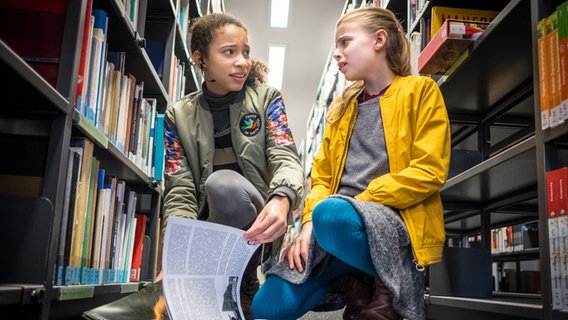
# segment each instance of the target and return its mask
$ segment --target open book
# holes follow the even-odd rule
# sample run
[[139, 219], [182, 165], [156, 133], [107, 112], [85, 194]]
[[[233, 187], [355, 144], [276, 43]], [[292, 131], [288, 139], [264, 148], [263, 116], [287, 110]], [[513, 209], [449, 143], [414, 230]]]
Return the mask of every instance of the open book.
[[207, 222], [178, 217], [169, 217], [164, 240], [163, 257], [163, 278], [160, 283], [151, 285], [133, 294], [100, 307], [85, 312], [84, 317], [88, 319], [153, 319], [153, 307], [162, 293], [165, 297], [169, 318], [173, 320], [195, 319], [244, 320], [240, 302], [240, 287], [246, 266], [259, 245], [250, 245], [243, 237], [244, 231], [235, 228]]

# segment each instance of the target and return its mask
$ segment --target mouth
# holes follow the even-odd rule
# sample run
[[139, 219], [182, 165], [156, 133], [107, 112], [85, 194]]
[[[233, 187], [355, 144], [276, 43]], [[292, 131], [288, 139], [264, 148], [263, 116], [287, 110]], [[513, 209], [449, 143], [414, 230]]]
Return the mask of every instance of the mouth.
[[344, 62], [339, 62], [338, 65], [339, 70], [342, 72], [343, 72], [343, 68], [348, 64]]
[[246, 73], [232, 73], [230, 76], [238, 80], [246, 80], [248, 74]]

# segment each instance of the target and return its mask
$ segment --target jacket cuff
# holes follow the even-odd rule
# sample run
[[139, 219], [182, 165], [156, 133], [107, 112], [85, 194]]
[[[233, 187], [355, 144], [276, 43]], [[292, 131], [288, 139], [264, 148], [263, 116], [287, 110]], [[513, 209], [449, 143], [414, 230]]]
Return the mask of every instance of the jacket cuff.
[[367, 191], [363, 191], [363, 192], [355, 196], [354, 198], [358, 200], [365, 201], [372, 201], [373, 199], [372, 195]]

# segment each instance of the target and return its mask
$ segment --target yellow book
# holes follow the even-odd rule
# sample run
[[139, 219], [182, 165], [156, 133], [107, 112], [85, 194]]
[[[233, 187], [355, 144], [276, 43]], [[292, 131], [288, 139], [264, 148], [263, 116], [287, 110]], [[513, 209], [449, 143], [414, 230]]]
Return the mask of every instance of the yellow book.
[[549, 128], [549, 92], [550, 88], [549, 61], [548, 47], [546, 44], [546, 36], [547, 32], [546, 23], [546, 18], [540, 19], [537, 24], [537, 40], [538, 62], [539, 84], [541, 119], [541, 128], [545, 129]]
[[440, 6], [433, 6], [431, 10], [431, 30], [430, 39], [432, 39], [441, 27], [446, 19], [453, 19], [474, 21], [487, 22], [491, 22], [499, 13], [499, 11], [474, 9], [462, 8], [446, 7]]
[[561, 84], [559, 62], [558, 37], [557, 15], [556, 11], [546, 18], [546, 28], [547, 32], [546, 37], [546, 44], [548, 47], [549, 61], [549, 69], [550, 67], [549, 75], [550, 81], [549, 100], [548, 105], [550, 110], [549, 113], [549, 123], [551, 127], [556, 126], [563, 122], [561, 111]]
[[[81, 160], [80, 179], [78, 184], [77, 195], [73, 218], [73, 225], [71, 249], [70, 267], [81, 268], [81, 261], [83, 254], [83, 245], [85, 234], [84, 235], [88, 204], [88, 195], [90, 186], [91, 170], [94, 148], [94, 144], [87, 137], [72, 138], [70, 149], [74, 149], [82, 153]], [[76, 274], [75, 282], [77, 282], [79, 274]]]

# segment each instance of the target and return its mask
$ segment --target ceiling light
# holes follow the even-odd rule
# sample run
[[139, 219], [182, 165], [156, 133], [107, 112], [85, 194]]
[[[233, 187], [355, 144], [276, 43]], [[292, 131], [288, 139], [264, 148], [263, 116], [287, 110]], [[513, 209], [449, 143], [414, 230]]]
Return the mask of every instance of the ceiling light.
[[283, 72], [284, 68], [285, 50], [286, 49], [284, 45], [270, 45], [269, 50], [269, 65], [268, 84], [280, 90], [281, 90], [282, 86]]
[[289, 5], [289, 0], [271, 0], [271, 26], [277, 28], [287, 28], [288, 21]]

